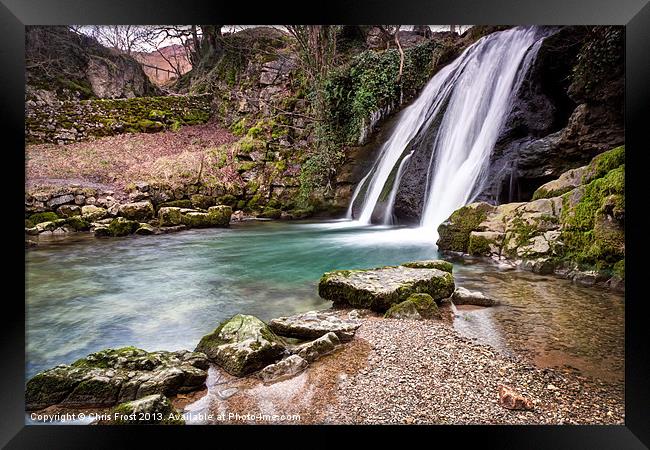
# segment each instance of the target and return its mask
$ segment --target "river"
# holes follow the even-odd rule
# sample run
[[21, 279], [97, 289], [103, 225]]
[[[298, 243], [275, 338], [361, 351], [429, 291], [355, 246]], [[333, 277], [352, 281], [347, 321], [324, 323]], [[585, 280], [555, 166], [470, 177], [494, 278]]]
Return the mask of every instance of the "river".
[[[175, 234], [98, 239], [88, 233], [40, 244], [26, 253], [26, 378], [44, 369], [72, 361], [103, 348], [133, 345], [148, 350], [194, 349], [201, 336], [211, 331], [223, 320], [237, 313], [253, 314], [264, 320], [331, 305], [317, 296], [318, 278], [329, 269], [369, 268], [438, 257], [435, 247], [407, 229], [376, 226], [356, 226], [344, 221], [314, 223], [258, 222], [235, 223], [228, 229], [191, 230]], [[582, 374], [610, 381], [624, 381], [624, 295], [596, 288], [578, 286], [564, 279], [514, 270], [502, 270], [490, 263], [470, 260], [453, 264], [456, 285], [481, 291], [499, 300], [502, 305], [489, 308], [457, 308], [454, 326], [461, 334], [491, 345], [503, 352], [523, 355], [543, 367], [567, 367]]]

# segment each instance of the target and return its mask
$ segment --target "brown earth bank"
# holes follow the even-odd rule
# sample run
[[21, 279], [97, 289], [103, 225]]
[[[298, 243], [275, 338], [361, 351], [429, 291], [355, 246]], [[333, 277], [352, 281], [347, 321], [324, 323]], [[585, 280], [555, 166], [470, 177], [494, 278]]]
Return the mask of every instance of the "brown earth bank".
[[[201, 159], [207, 157], [222, 145], [231, 143], [236, 140], [232, 133], [214, 121], [206, 124], [182, 127], [176, 131], [165, 131], [157, 133], [128, 133], [64, 145], [50, 144], [28, 145], [25, 149], [27, 187], [58, 185], [65, 184], [60, 180], [68, 180], [68, 184], [82, 184], [91, 187], [95, 183], [106, 184], [116, 190], [123, 190], [128, 183], [143, 180], [156, 180], [174, 183], [182, 181], [190, 174], [198, 175]], [[211, 173], [212, 167], [205, 163], [206, 175]]]
[[[624, 390], [622, 384], [604, 382], [555, 369], [540, 369], [523, 359], [501, 355], [494, 349], [462, 337], [451, 327], [448, 309], [445, 321], [427, 320], [390, 320], [370, 312], [363, 316], [361, 325], [351, 342], [315, 362], [304, 372], [290, 379], [266, 385], [256, 377], [236, 378], [215, 366], [210, 369], [206, 390], [175, 398], [172, 403], [189, 417], [201, 417], [194, 423], [227, 424], [257, 423], [300, 424], [624, 424]], [[499, 389], [503, 384], [532, 401], [532, 411], [506, 409], [499, 404]], [[342, 318], [349, 311], [340, 310]]]

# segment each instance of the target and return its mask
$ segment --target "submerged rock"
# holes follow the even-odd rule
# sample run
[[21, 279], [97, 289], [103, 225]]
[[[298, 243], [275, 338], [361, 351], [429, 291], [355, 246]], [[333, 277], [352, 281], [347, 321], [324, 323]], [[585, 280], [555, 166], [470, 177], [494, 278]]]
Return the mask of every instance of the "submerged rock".
[[163, 395], [158, 394], [154, 394], [133, 401], [122, 403], [116, 407], [111, 412], [111, 419], [99, 422], [99, 424], [118, 425], [137, 425], [141, 424], [152, 425], [183, 425], [185, 422], [181, 415], [172, 405], [168, 398]]
[[274, 364], [269, 365], [262, 369], [259, 375], [262, 380], [266, 383], [280, 381], [294, 376], [300, 373], [306, 369], [309, 363], [299, 355], [294, 354]]
[[263, 322], [254, 316], [238, 314], [223, 322], [210, 334], [203, 337], [197, 346], [195, 351], [205, 353], [210, 359], [229, 373], [236, 376], [243, 376], [265, 367], [281, 358], [285, 350], [285, 342], [279, 337]]
[[383, 312], [387, 310], [392, 306], [405, 300], [413, 293], [426, 293], [432, 296], [434, 300], [440, 300], [448, 297], [454, 292], [454, 280], [451, 273], [435, 269], [412, 268], [401, 266], [365, 270], [341, 270], [327, 273], [322, 276], [319, 285], [319, 294], [323, 299], [331, 300], [336, 304], [347, 304], [357, 308], [363, 308]]
[[453, 294], [451, 298], [452, 302], [456, 305], [465, 305], [488, 306], [492, 306], [496, 304], [496, 301], [486, 296], [482, 293], [478, 291], [469, 291], [468, 289], [461, 287], [457, 287]]
[[305, 360], [310, 363], [314, 361], [335, 349], [341, 342], [338, 336], [333, 332], [329, 332], [315, 340], [302, 344], [290, 350], [292, 353], [296, 354]]
[[39, 409], [58, 404], [75, 407], [88, 407], [111, 406], [121, 402], [129, 401], [152, 394], [174, 395], [179, 392], [187, 392], [203, 388], [207, 376], [208, 360], [204, 354], [186, 351], [168, 352], [164, 351], [149, 352], [133, 347], [126, 347], [118, 349], [108, 349], [88, 355], [70, 365], [61, 365], [39, 373], [27, 382], [25, 397], [27, 410]]
[[352, 339], [356, 330], [361, 324], [359, 320], [341, 319], [334, 314], [316, 311], [311, 311], [293, 316], [272, 319], [269, 323], [270, 328], [277, 334], [283, 336], [302, 339], [315, 339], [325, 335], [331, 332], [335, 333], [341, 341], [348, 341]]

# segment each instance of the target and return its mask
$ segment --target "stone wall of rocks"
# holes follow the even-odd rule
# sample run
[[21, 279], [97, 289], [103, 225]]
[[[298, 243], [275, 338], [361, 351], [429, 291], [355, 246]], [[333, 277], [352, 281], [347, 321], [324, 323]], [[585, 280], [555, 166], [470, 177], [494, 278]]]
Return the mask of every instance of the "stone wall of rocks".
[[212, 115], [212, 95], [176, 96], [140, 97], [119, 99], [63, 100], [27, 100], [26, 105], [25, 138], [28, 144], [45, 143], [54, 143], [61, 144], [93, 138], [129, 132], [155, 132], [167, 129], [175, 129], [183, 125], [191, 125], [205, 123]]

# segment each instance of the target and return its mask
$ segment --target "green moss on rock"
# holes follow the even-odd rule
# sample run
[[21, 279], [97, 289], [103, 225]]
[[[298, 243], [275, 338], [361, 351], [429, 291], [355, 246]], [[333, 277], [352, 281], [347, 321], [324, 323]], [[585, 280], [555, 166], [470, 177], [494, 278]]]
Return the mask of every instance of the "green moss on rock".
[[29, 216], [28, 220], [35, 225], [40, 223], [47, 222], [52, 222], [60, 218], [56, 213], [52, 212], [42, 212], [40, 213], [36, 213]]
[[423, 293], [414, 293], [409, 296], [406, 301], [410, 301], [415, 305], [418, 312], [423, 318], [440, 318], [441, 316], [438, 308], [433, 298], [429, 294]]
[[416, 268], [436, 269], [451, 273], [453, 272], [453, 264], [447, 261], [441, 260], [424, 260], [418, 261], [408, 262], [400, 265], [405, 267]]
[[90, 229], [90, 223], [81, 217], [79, 216], [73, 216], [66, 219], [66, 224], [72, 228], [76, 231], [86, 231]]
[[280, 209], [270, 208], [265, 208], [262, 213], [258, 214], [257, 217], [262, 218], [275, 219], [279, 219], [281, 216], [282, 212]]
[[110, 231], [111, 235], [116, 237], [129, 235], [134, 233], [141, 225], [136, 221], [129, 220], [122, 217], [119, 217], [112, 220], [108, 226], [108, 230]]
[[470, 239], [470, 233], [478, 228], [479, 224], [485, 220], [488, 212], [493, 211], [495, 207], [486, 203], [476, 203], [462, 207], [457, 210], [451, 215], [449, 219], [438, 227], [439, 238], [437, 244], [439, 249], [467, 253]]
[[285, 349], [285, 342], [279, 337], [263, 322], [254, 316], [238, 314], [223, 322], [211, 333], [203, 337], [194, 351], [204, 353], [210, 359], [229, 373], [236, 376], [243, 376], [260, 369], [280, 359]]

